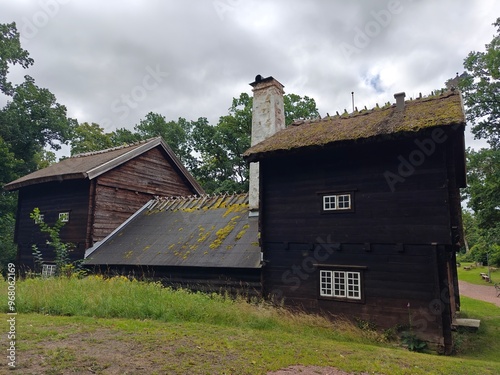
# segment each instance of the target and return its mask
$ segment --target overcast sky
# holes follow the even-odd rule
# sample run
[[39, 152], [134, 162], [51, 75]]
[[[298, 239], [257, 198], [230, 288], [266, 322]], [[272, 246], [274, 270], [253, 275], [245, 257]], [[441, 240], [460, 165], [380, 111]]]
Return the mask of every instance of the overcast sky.
[[[161, 113], [170, 121], [182, 116], [190, 121], [205, 116], [213, 124], [228, 111], [232, 98], [243, 92], [251, 93], [250, 84], [257, 74], [274, 77], [284, 85], [286, 92], [314, 98], [322, 116], [352, 109], [351, 92], [355, 92], [355, 106], [368, 108], [394, 100], [394, 93], [404, 91], [409, 98], [443, 87], [446, 80], [463, 71], [463, 60], [470, 51], [482, 51], [496, 31], [492, 24], [500, 14], [500, 0], [378, 0], [374, 1], [284, 0], [269, 1], [245, 0], [105, 0], [0, 0], [0, 23], [16, 22], [24, 46], [36, 63], [27, 70], [11, 69], [10, 79], [19, 84], [24, 74], [32, 75], [38, 86], [48, 88], [68, 110], [68, 116], [83, 122], [96, 122], [109, 131], [123, 127], [131, 129], [149, 112]], [[466, 143], [475, 147], [481, 146], [469, 136]], [[0, 97], [0, 104], [5, 105], [5, 98]]]

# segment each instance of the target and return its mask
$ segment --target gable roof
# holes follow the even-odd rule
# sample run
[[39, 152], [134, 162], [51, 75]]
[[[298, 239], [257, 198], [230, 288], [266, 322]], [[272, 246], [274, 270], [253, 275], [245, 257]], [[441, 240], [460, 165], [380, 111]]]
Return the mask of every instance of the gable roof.
[[224, 268], [260, 268], [260, 248], [258, 244], [258, 219], [249, 216], [248, 194], [235, 194], [237, 195], [191, 197], [159, 198], [151, 201], [102, 241], [86, 251], [85, 265], [123, 265], [211, 267]]
[[338, 142], [363, 140], [397, 134], [412, 133], [428, 128], [442, 126], [465, 125], [465, 117], [461, 97], [458, 91], [450, 91], [437, 96], [406, 101], [403, 110], [398, 110], [395, 105], [384, 108], [378, 108], [371, 110], [365, 110], [351, 114], [338, 115], [317, 120], [297, 122], [247, 150], [243, 155], [250, 162], [259, 160], [272, 154], [311, 147], [324, 146]]
[[160, 137], [156, 137], [129, 145], [112, 148], [104, 150], [76, 155], [65, 159], [46, 168], [34, 172], [9, 183], [3, 187], [7, 190], [16, 190], [23, 187], [35, 184], [53, 181], [59, 181], [73, 179], [93, 179], [126, 162], [156, 147], [161, 147], [167, 154], [172, 162], [178, 170], [186, 179], [197, 193], [201, 195], [205, 193], [203, 189], [182, 164], [164, 140]]

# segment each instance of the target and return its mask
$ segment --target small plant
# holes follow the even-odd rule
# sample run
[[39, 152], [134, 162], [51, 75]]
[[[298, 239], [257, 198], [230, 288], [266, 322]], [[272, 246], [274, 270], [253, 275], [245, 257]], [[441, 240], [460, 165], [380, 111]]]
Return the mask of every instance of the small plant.
[[413, 331], [412, 324], [412, 318], [411, 314], [410, 303], [408, 303], [407, 306], [408, 310], [409, 322], [409, 331], [403, 332], [401, 336], [401, 340], [403, 344], [407, 347], [409, 351], [419, 352], [423, 352], [427, 346], [427, 343], [423, 340], [419, 339]]
[[[40, 212], [39, 208], [35, 208], [30, 214], [30, 218], [34, 220], [40, 228], [41, 232], [48, 233], [50, 240], [47, 240], [47, 244], [55, 249], [55, 253], [56, 275], [60, 276], [64, 274], [68, 276], [68, 274], [71, 270], [75, 268], [70, 261], [69, 254], [72, 250], [74, 246], [73, 244], [63, 242], [60, 237], [60, 230], [65, 224], [65, 222], [59, 219], [53, 227], [44, 222], [43, 217]], [[39, 268], [41, 269], [44, 262], [42, 253], [35, 244], [32, 247], [35, 265], [35, 268]], [[69, 276], [71, 276], [70, 272]]]

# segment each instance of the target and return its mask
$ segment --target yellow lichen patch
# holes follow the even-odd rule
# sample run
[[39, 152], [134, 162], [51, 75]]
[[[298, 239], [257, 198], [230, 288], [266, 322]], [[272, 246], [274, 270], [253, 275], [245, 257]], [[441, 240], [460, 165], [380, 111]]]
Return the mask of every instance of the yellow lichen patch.
[[133, 252], [132, 250], [129, 251], [124, 254], [125, 259], [128, 259], [132, 256]]
[[226, 250], [230, 250], [235, 246], [231, 245], [227, 245], [226, 248]]
[[171, 244], [168, 248], [170, 250], [174, 248], [175, 246], [175, 244]]
[[182, 227], [177, 230], [179, 231], [183, 231], [183, 228]]
[[143, 250], [144, 251], [146, 251], [152, 246], [148, 245], [144, 247]]
[[236, 220], [241, 217], [239, 216], [235, 216], [235, 217], [231, 219], [229, 223], [224, 227], [220, 229], [216, 232], [216, 239], [211, 243], [209, 247], [212, 249], [215, 249], [221, 246], [222, 242], [226, 239], [228, 235], [232, 232], [236, 225]]
[[240, 240], [244, 235], [249, 227], [249, 225], [247, 224], [245, 224], [242, 229], [236, 236], [236, 240]]
[[200, 236], [198, 238], [198, 242], [201, 243], [205, 241], [209, 236], [210, 238], [210, 234], [213, 232], [203, 232], [205, 233], [200, 233]]
[[223, 217], [225, 217], [234, 212], [236, 213], [244, 210], [249, 206], [246, 204], [233, 204], [228, 207], [223, 215]]

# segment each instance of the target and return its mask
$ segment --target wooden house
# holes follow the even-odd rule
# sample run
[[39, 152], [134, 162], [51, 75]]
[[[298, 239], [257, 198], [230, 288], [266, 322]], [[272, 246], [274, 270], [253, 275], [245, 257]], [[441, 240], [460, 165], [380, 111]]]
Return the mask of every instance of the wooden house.
[[103, 240], [87, 250], [84, 265], [100, 273], [130, 275], [140, 278], [146, 277], [161, 280], [164, 285], [188, 288], [201, 291], [226, 291], [236, 294], [261, 295], [261, 253], [258, 241], [258, 219], [249, 217], [248, 193], [231, 195], [191, 197], [160, 197], [153, 199]]
[[460, 93], [451, 91], [435, 96], [404, 101], [404, 93], [396, 94], [396, 105], [309, 121], [299, 121], [284, 129], [282, 100], [283, 86], [272, 77], [264, 78], [257, 76], [254, 86], [254, 115], [252, 132], [259, 131], [264, 126], [265, 139], [255, 143], [244, 155], [251, 164], [258, 163], [257, 181], [250, 181], [256, 212], [260, 222], [263, 257], [263, 294], [309, 311], [348, 317], [376, 324], [379, 328], [392, 328], [409, 325], [411, 316], [413, 331], [418, 337], [436, 345], [445, 352], [450, 352], [452, 344], [452, 322], [459, 303], [455, 253], [459, 248], [462, 238], [459, 188], [465, 187], [464, 129], [465, 120]]
[[76, 246], [70, 254], [72, 260], [83, 259], [85, 250], [104, 238], [134, 213], [155, 196], [177, 196], [200, 195], [205, 192], [173, 153], [169, 146], [160, 138], [155, 138], [127, 146], [73, 156], [4, 185], [6, 190], [19, 192], [15, 239], [18, 245], [18, 262], [20, 266], [33, 269], [32, 245], [37, 245], [45, 260], [44, 271], [50, 273], [53, 269], [54, 253], [46, 243], [47, 237], [41, 233], [36, 223], [29, 217], [35, 207], [39, 208], [45, 222], [52, 226], [58, 219], [66, 221], [60, 232], [61, 239], [65, 242], [70, 242]]

